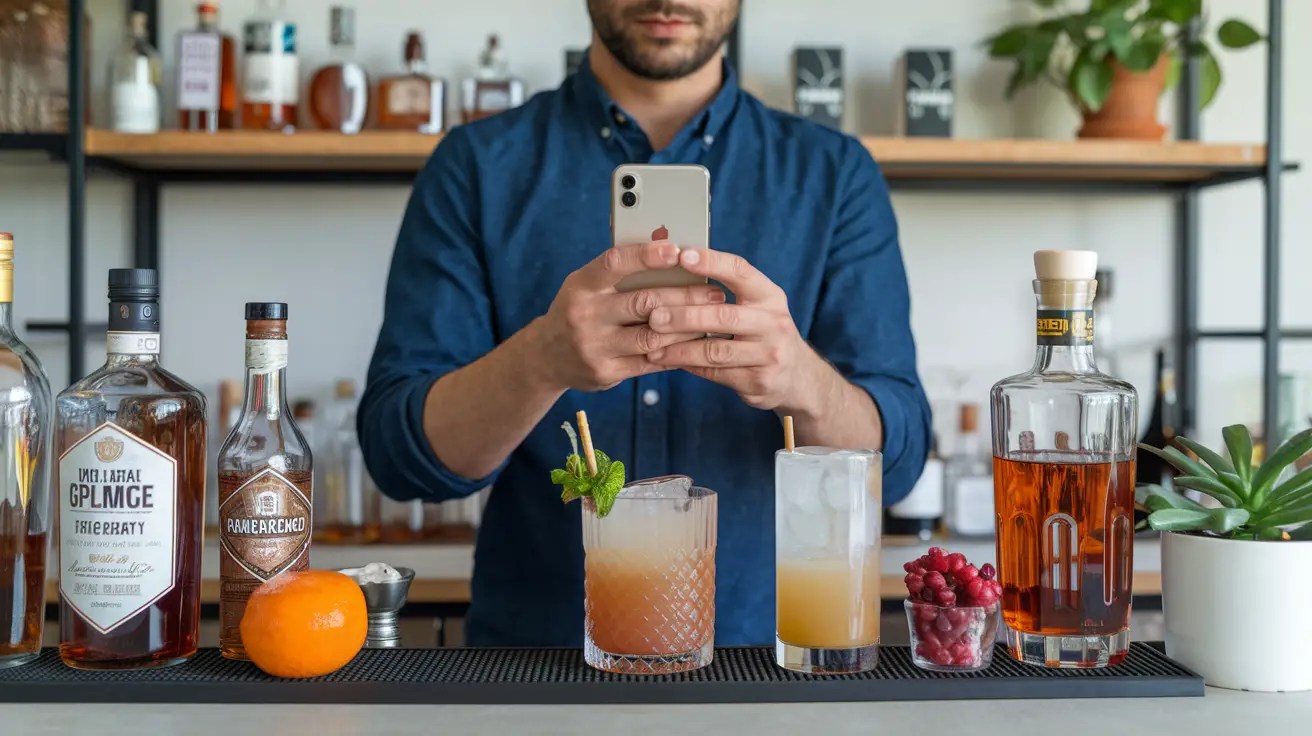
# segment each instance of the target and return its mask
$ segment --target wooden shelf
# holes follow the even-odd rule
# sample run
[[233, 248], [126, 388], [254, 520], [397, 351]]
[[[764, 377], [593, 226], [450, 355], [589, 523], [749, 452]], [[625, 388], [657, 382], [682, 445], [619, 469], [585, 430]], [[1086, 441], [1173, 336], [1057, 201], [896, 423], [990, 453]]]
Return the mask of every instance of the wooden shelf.
[[[971, 140], [912, 138], [864, 138], [864, 142], [891, 181], [1014, 181], [1088, 183], [1195, 184], [1257, 177], [1265, 165], [1265, 148], [1261, 145], [1172, 142], [1045, 140]], [[254, 131], [225, 131], [215, 134], [167, 131], [152, 135], [132, 135], [93, 129], [86, 133], [86, 154], [96, 160], [131, 170], [158, 172], [243, 172], [256, 182], [261, 172], [412, 174], [420, 169], [442, 136], [404, 132], [368, 131], [352, 136], [320, 131], [300, 131], [288, 134]]]

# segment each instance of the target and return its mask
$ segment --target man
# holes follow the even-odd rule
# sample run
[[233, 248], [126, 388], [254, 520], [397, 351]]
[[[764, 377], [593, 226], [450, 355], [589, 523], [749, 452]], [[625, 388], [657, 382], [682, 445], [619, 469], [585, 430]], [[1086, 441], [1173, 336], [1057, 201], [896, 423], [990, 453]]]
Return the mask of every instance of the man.
[[[597, 447], [627, 464], [630, 479], [682, 473], [719, 493], [716, 642], [722, 645], [766, 644], [774, 640], [773, 453], [783, 445], [780, 416], [793, 415], [798, 444], [882, 449], [886, 503], [906, 495], [923, 467], [930, 434], [929, 409], [916, 373], [907, 286], [888, 189], [870, 156], [857, 140], [767, 108], [740, 88], [718, 53], [737, 16], [739, 0], [588, 0], [595, 33], [586, 65], [557, 90], [536, 96], [518, 109], [451, 131], [416, 181], [391, 264], [384, 319], [358, 417], [364, 456], [374, 480], [393, 498], [438, 501], [465, 496], [493, 483], [476, 549], [467, 641], [476, 646], [581, 646], [583, 613], [583, 571], [579, 504], [562, 504], [549, 476], [570, 451], [561, 423], [586, 409]], [[631, 162], [701, 164], [711, 171], [713, 251], [680, 251], [673, 243], [609, 248], [610, 175], [617, 165]], [[712, 285], [617, 293], [614, 286], [626, 274], [678, 265], [723, 284], [734, 299]], [[734, 339], [703, 339], [705, 333], [730, 334]]]

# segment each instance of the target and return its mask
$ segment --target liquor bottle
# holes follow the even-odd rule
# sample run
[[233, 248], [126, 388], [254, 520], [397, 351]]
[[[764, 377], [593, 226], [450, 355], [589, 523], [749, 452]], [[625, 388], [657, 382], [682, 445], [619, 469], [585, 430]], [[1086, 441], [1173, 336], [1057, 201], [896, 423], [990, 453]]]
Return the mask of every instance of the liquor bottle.
[[1085, 251], [1037, 251], [1035, 257], [1037, 309], [1035, 362], [1029, 371], [1000, 381], [991, 389], [998, 573], [1003, 588], [1002, 611], [1007, 627], [1006, 639], [1011, 656], [1026, 663], [1054, 667], [1101, 667], [1119, 664], [1128, 653], [1133, 557], [1133, 526], [1137, 397], [1132, 385], [1099, 372], [1093, 358], [1096, 253]]
[[237, 96], [236, 75], [236, 43], [234, 37], [219, 31], [219, 0], [203, 0], [197, 7], [198, 23], [196, 29], [183, 31], [178, 34], [178, 98], [179, 126], [181, 130], [211, 132], [234, 129], [236, 121]]
[[53, 399], [48, 380], [37, 357], [14, 333], [12, 319], [14, 237], [9, 233], [0, 233], [0, 384], [7, 388], [0, 396], [0, 457], [6, 458], [5, 471], [0, 477], [0, 669], [34, 660], [39, 655], [45, 614], [46, 565], [53, 512], [51, 501], [50, 470], [53, 410]]
[[1102, 372], [1107, 375], [1117, 375], [1119, 366], [1116, 361], [1116, 350], [1114, 336], [1111, 303], [1114, 285], [1113, 275], [1111, 269], [1099, 269], [1096, 275], [1097, 289], [1098, 296], [1093, 309], [1094, 327], [1098, 336], [1095, 346], [1095, 361]]
[[509, 75], [509, 67], [496, 35], [490, 35], [485, 50], [480, 55], [479, 66], [474, 77], [462, 81], [462, 121], [468, 123], [520, 105], [524, 100], [525, 88], [522, 81]]
[[325, 480], [325, 518], [316, 526], [315, 541], [350, 544], [378, 542], [381, 532], [381, 520], [380, 495], [366, 472], [356, 430], [356, 399], [354, 381], [340, 380], [336, 387], [336, 399], [328, 416], [331, 448]]
[[930, 452], [921, 475], [908, 496], [886, 509], [884, 532], [891, 535], [913, 535], [922, 540], [929, 540], [942, 522], [945, 508], [944, 461], [939, 457], [936, 436], [931, 441]]
[[962, 537], [979, 537], [993, 535], [995, 525], [993, 468], [990, 454], [978, 428], [978, 404], [966, 403], [960, 407], [959, 431], [957, 446], [947, 465], [947, 516], [946, 525], [950, 533]]
[[245, 308], [246, 330], [246, 377], [244, 401], [239, 417], [219, 454], [220, 514], [220, 649], [224, 658], [247, 659], [241, 640], [240, 623], [250, 596], [258, 586], [286, 572], [308, 568], [312, 529], [313, 455], [291, 412], [285, 393], [288, 358], [287, 305], [282, 303], [246, 303]]
[[111, 66], [110, 81], [112, 121], [113, 130], [124, 133], [151, 134], [159, 131], [161, 123], [160, 92], [162, 69], [160, 57], [147, 38], [147, 14], [135, 11], [131, 17], [130, 31]]
[[446, 84], [445, 80], [428, 75], [422, 34], [412, 31], [407, 37], [405, 51], [407, 74], [385, 78], [379, 82], [378, 101], [378, 127], [385, 129], [410, 130], [430, 134], [440, 133], [445, 129]]
[[[1174, 368], [1170, 353], [1166, 348], [1158, 348], [1156, 356], [1157, 389], [1148, 424], [1140, 443], [1163, 450], [1172, 443], [1176, 435], [1176, 397]], [[1141, 451], [1137, 453], [1136, 472], [1136, 484], [1157, 484], [1169, 488], [1174, 474], [1172, 466], [1151, 453]], [[1099, 325], [1095, 317], [1095, 328]]]
[[296, 26], [284, 17], [285, 0], [277, 0], [277, 7], [272, 7], [269, 0], [261, 0], [260, 8], [252, 19], [246, 23], [244, 31], [245, 56], [243, 81], [241, 122], [243, 128], [280, 131], [295, 130], [299, 108], [299, 64], [296, 52]]
[[160, 366], [159, 286], [154, 269], [110, 269], [107, 363], [60, 394], [57, 401], [60, 460], [58, 465], [60, 564], [60, 656], [68, 666], [84, 669], [132, 669], [170, 664], [190, 658], [197, 650], [199, 634], [202, 534], [206, 461], [206, 400], [201, 392]]
[[330, 12], [330, 39], [332, 63], [322, 68], [314, 76], [308, 88], [309, 117], [318, 129], [336, 131], [346, 134], [360, 133], [366, 123], [369, 108], [370, 86], [367, 74], [363, 67], [355, 61], [355, 17], [353, 8], [333, 7]]
[[223, 444], [240, 414], [243, 400], [242, 383], [230, 380], [220, 380], [218, 386], [219, 399], [214, 420], [214, 430], [210, 434], [210, 472], [207, 479], [206, 498], [206, 530], [217, 533], [220, 519], [219, 508], [218, 457]]

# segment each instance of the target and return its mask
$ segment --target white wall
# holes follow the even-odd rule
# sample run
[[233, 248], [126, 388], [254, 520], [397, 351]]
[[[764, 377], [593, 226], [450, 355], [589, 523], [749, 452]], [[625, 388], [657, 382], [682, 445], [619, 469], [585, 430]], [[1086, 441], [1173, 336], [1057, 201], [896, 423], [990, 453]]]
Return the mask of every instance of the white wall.
[[[166, 364], [209, 392], [218, 379], [241, 376], [241, 304], [248, 299], [283, 299], [292, 305], [292, 384], [299, 393], [324, 395], [338, 375], [362, 380], [381, 316], [383, 280], [408, 189], [403, 187], [171, 186], [161, 198]], [[1116, 273], [1115, 322], [1124, 375], [1140, 387], [1146, 416], [1152, 393], [1152, 348], [1170, 335], [1172, 308], [1172, 207], [1164, 196], [897, 193], [922, 369], [935, 399], [953, 399], [952, 375], [961, 375], [964, 393], [981, 401], [993, 379], [1027, 368], [1032, 354], [1030, 255], [1035, 248], [1093, 248]], [[794, 45], [831, 44], [845, 47], [850, 107], [848, 130], [861, 134], [889, 134], [893, 124], [892, 76], [896, 59], [907, 46], [950, 46], [958, 51], [958, 137], [1072, 136], [1078, 122], [1059, 94], [1049, 89], [1025, 92], [1013, 106], [1001, 99], [1008, 67], [987, 60], [978, 42], [1026, 9], [1015, 0], [938, 0], [921, 4], [884, 0], [746, 0], [742, 80], [771, 106], [789, 106], [789, 55]], [[448, 0], [427, 3], [375, 0], [357, 3], [358, 55], [376, 75], [397, 69], [406, 30], [424, 31], [431, 65], [453, 82], [470, 72], [487, 32], [499, 33], [515, 69], [535, 91], [556, 86], [563, 76], [563, 48], [585, 46], [590, 33], [584, 0]], [[0, 229], [14, 231], [19, 239], [16, 320], [63, 318], [66, 300], [66, 186], [61, 167], [9, 156], [0, 162]], [[1252, 182], [1206, 193], [1203, 198], [1202, 317], [1204, 328], [1255, 328], [1261, 324], [1261, 185]], [[1205, 343], [1200, 358], [1202, 377], [1200, 424], [1217, 440], [1222, 423], [1259, 420], [1259, 343]], [[103, 321], [105, 269], [130, 264], [130, 185], [103, 173], [94, 177], [88, 193], [89, 276], [85, 288], [89, 319]], [[1264, 135], [1264, 49], [1222, 56], [1227, 81], [1204, 119], [1204, 138], [1213, 141], [1256, 141]], [[1312, 327], [1312, 294], [1299, 288], [1312, 258], [1302, 234], [1312, 226], [1308, 203], [1312, 179], [1302, 173], [1287, 176], [1284, 202], [1284, 316], [1286, 323]], [[1287, 2], [1285, 124], [1288, 159], [1312, 160], [1312, 104], [1296, 70], [1312, 68], [1312, 49], [1295, 41], [1312, 32], [1312, 2]], [[298, 23], [304, 77], [327, 58], [328, 0], [289, 0]], [[116, 44], [122, 3], [93, 0], [97, 87], [103, 85], [107, 54]], [[64, 340], [53, 336], [28, 336], [46, 362], [54, 385], [66, 385]], [[1266, 3], [1261, 0], [1210, 0], [1213, 17], [1238, 14], [1264, 29]], [[160, 27], [165, 40], [193, 22], [191, 2], [164, 0]], [[222, 25], [236, 35], [255, 0], [226, 0]], [[1284, 369], [1312, 370], [1312, 348], [1291, 343], [1284, 351]], [[172, 41], [162, 44], [166, 68], [172, 68]], [[101, 355], [98, 341], [88, 348], [88, 363]], [[944, 411], [939, 422], [950, 429], [953, 413]], [[97, 97], [97, 122], [106, 117]]]

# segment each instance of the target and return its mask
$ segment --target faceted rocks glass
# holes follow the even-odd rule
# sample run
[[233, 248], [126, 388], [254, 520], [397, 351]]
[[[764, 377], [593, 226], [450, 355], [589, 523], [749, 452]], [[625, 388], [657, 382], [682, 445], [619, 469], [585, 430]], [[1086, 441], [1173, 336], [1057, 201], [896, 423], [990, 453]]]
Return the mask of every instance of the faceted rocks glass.
[[713, 657], [715, 597], [715, 554], [717, 538], [717, 494], [707, 489], [696, 487], [683, 475], [632, 482], [624, 487], [607, 517], [598, 518], [592, 498], [583, 499], [582, 525], [585, 554], [585, 600], [584, 647], [585, 661], [595, 669], [624, 674], [666, 674], [697, 669], [711, 663]]

